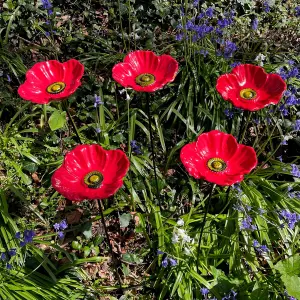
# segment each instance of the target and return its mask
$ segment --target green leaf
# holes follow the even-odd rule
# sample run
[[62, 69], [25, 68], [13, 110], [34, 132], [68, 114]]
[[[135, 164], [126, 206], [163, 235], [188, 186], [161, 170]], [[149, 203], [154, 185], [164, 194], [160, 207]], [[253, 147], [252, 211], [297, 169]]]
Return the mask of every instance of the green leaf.
[[88, 239], [92, 238], [92, 222], [87, 222], [87, 224], [86, 222], [82, 228], [82, 232], [86, 239]]
[[53, 131], [61, 128], [65, 125], [66, 121], [66, 112], [64, 111], [62, 112], [58, 110], [55, 110], [50, 117], [48, 123], [50, 127], [51, 130]]
[[294, 256], [293, 256], [285, 260], [279, 262], [275, 265], [275, 269], [279, 271], [282, 275], [290, 275], [288, 276], [300, 275], [300, 256], [298, 255]]
[[131, 214], [127, 213], [123, 213], [125, 214], [120, 215], [120, 227], [123, 228], [128, 226], [130, 222], [130, 221], [132, 218]]
[[298, 299], [300, 299], [300, 288], [299, 290], [300, 283], [300, 279], [298, 276], [294, 276], [284, 275], [281, 278], [285, 285], [288, 293], [289, 295], [294, 297]]

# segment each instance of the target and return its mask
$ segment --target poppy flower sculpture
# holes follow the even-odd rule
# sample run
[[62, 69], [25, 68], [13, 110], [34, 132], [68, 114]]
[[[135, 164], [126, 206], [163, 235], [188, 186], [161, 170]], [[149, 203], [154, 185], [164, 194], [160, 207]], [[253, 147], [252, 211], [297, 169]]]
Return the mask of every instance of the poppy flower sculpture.
[[84, 144], [76, 147], [65, 156], [62, 166], [56, 170], [51, 179], [53, 188], [66, 198], [73, 201], [82, 201], [86, 199], [90, 200], [103, 199], [113, 195], [123, 184], [123, 178], [127, 173], [129, 166], [129, 161], [126, 155], [120, 150], [105, 150], [98, 144], [88, 145]]
[[84, 72], [84, 67], [79, 61], [72, 59], [63, 63], [55, 60], [51, 60], [37, 63], [26, 73], [26, 81], [19, 87], [18, 92], [23, 99], [39, 104], [46, 104], [52, 101], [64, 100], [74, 93], [81, 84], [80, 81]]
[[198, 179], [203, 179], [222, 186], [227, 186], [242, 181], [245, 174], [249, 173], [257, 164], [257, 159], [255, 151], [252, 147], [240, 144], [238, 144], [234, 136], [216, 130], [201, 134], [197, 139], [197, 141], [186, 145], [181, 149], [180, 159], [190, 175]]
[[243, 64], [245, 65], [240, 65], [234, 68], [231, 73], [222, 75], [218, 78], [216, 88], [223, 98], [224, 100], [228, 100], [236, 107], [251, 111], [256, 111], [265, 107], [270, 104], [277, 104], [280, 100], [286, 88], [286, 84], [282, 78], [277, 74], [268, 74], [262, 67], [249, 64]]
[[112, 70], [112, 78], [126, 88], [130, 88], [140, 92], [153, 92], [161, 88], [168, 83], [174, 81], [178, 68], [178, 62], [174, 58], [169, 55], [165, 55], [158, 56], [151, 51], [138, 50], [130, 53], [126, 56], [123, 63], [119, 63], [114, 66]]

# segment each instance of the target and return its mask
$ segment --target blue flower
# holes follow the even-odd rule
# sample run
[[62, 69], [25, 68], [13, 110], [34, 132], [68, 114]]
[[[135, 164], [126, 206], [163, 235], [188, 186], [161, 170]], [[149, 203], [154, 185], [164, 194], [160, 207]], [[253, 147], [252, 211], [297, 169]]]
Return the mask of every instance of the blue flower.
[[95, 128], [96, 133], [101, 133], [101, 129], [98, 127]]
[[48, 0], [42, 0], [43, 9], [45, 9], [50, 10], [52, 7], [52, 5], [50, 1]]
[[4, 260], [2, 261], [6, 260], [7, 256], [6, 257], [6, 253], [1, 253], [0, 256], [0, 260]]
[[260, 245], [257, 240], [253, 240], [253, 247], [255, 247], [255, 248], [260, 246]]
[[298, 7], [295, 7], [295, 16], [300, 17], [300, 6], [296, 6]]
[[136, 140], [132, 140], [131, 142], [130, 140], [130, 145], [132, 149], [132, 150], [135, 154], [140, 155], [142, 154], [141, 147], [138, 145]]
[[198, 52], [205, 57], [207, 56], [209, 52], [207, 50], [203, 49], [202, 49]]
[[161, 262], [162, 267], [166, 268], [168, 265], [168, 260], [166, 257], [162, 262], [162, 264]]
[[263, 214], [267, 211], [261, 208], [258, 208], [258, 211], [261, 216]]
[[16, 250], [17, 249], [13, 248], [9, 250], [8, 253], [11, 257], [16, 255]]
[[298, 165], [292, 164], [291, 163], [292, 171], [291, 169], [291, 174], [295, 177], [296, 177], [300, 178], [300, 171], [297, 166]]
[[6, 267], [9, 271], [10, 270], [12, 269], [12, 265], [8, 263], [7, 262]]
[[290, 78], [297, 77], [299, 74], [299, 69], [296, 67], [293, 68], [289, 71], [287, 75], [289, 79]]
[[292, 213], [287, 210], [281, 210], [279, 213], [279, 217], [282, 221], [283, 220], [288, 223], [288, 227], [293, 230], [296, 224], [300, 219], [300, 215], [297, 213]]
[[193, 5], [194, 7], [198, 6], [199, 2], [199, 0], [194, 0]]
[[252, 28], [253, 30], [257, 30], [258, 28], [258, 20], [256, 17], [252, 22]]
[[294, 128], [295, 131], [299, 131], [300, 129], [300, 119], [298, 120], [296, 120], [293, 128]]
[[59, 239], [63, 239], [65, 234], [63, 233], [65, 232], [59, 231], [58, 230], [57, 235]]
[[53, 226], [53, 227], [57, 232], [60, 228], [60, 227], [59, 223], [55, 223]]
[[229, 118], [230, 119], [232, 119], [234, 115], [234, 112], [232, 110], [228, 109], [224, 109], [224, 112], [225, 116]]
[[230, 65], [231, 68], [235, 68], [237, 66], [241, 65], [241, 62], [234, 62], [231, 64]]
[[101, 101], [101, 97], [95, 94], [94, 97], [95, 101], [94, 99], [94, 106], [95, 108], [100, 105], [105, 103]]
[[225, 41], [224, 46], [224, 56], [225, 58], [229, 58], [232, 57], [234, 52], [238, 49], [235, 43], [230, 41]]
[[266, 0], [263, 4], [264, 11], [268, 13], [269, 11], [270, 13], [270, 6], [268, 2]]
[[17, 239], [20, 239], [21, 235], [20, 231], [19, 233], [18, 231], [15, 235], [16, 240]]
[[60, 230], [64, 230], [69, 227], [68, 226], [68, 225], [65, 219], [63, 220], [59, 223], [59, 226]]
[[242, 230], [248, 230], [253, 231], [257, 229], [257, 226], [251, 224], [252, 222], [252, 218], [250, 216], [246, 216], [246, 218], [242, 220], [240, 228]]
[[28, 243], [33, 241], [33, 236], [34, 238], [35, 234], [33, 230], [25, 230], [24, 233], [24, 239], [25, 243]]
[[212, 7], [208, 7], [208, 8], [205, 13], [207, 17], [212, 18], [213, 18], [214, 14], [214, 8]]
[[208, 294], [209, 293], [209, 289], [208, 289], [205, 287], [200, 289], [202, 295], [204, 296]]
[[10, 75], [7, 74], [7, 78], [8, 82], [11, 82], [11, 78]]
[[178, 33], [177, 35], [176, 33], [175, 40], [179, 41], [183, 40], [184, 35], [182, 34], [184, 33]]
[[158, 249], [157, 251], [157, 255], [165, 254], [164, 253], [164, 252]]
[[172, 267], [177, 265], [177, 260], [172, 258], [169, 258], [170, 267], [171, 265]]

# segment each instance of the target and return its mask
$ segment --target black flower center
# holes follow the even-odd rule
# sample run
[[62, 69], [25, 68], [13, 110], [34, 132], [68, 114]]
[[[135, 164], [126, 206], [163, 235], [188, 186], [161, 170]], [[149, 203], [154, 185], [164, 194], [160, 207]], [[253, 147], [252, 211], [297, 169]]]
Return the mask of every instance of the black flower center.
[[240, 92], [240, 95], [243, 99], [250, 100], [254, 99], [257, 95], [256, 91], [252, 90], [254, 89], [247, 88], [246, 89], [242, 89]]
[[207, 165], [210, 170], [216, 172], [220, 172], [225, 170], [227, 166], [224, 160], [223, 160], [219, 158], [212, 158], [208, 160]]
[[144, 87], [148, 86], [154, 83], [155, 81], [155, 76], [151, 74], [147, 73], [145, 73], [138, 75], [135, 79], [136, 83], [141, 86]]
[[66, 85], [64, 82], [56, 82], [52, 84], [47, 87], [47, 92], [51, 94], [57, 94], [61, 92], [65, 89]]
[[86, 176], [85, 174], [84, 181], [84, 183], [90, 188], [99, 188], [103, 180], [103, 176], [100, 172], [96, 171], [91, 171], [93, 172], [89, 172]]

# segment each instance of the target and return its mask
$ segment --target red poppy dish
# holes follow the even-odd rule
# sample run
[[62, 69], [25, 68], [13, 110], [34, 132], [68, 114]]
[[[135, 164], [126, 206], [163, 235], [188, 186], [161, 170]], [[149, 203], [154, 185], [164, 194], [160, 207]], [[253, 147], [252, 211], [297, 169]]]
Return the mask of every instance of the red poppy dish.
[[277, 74], [268, 74], [262, 67], [249, 64], [243, 64], [245, 65], [240, 65], [234, 68], [231, 73], [222, 75], [218, 78], [216, 88], [223, 98], [224, 100], [228, 100], [236, 107], [251, 111], [256, 111], [265, 107], [270, 104], [277, 104], [280, 100], [286, 88], [286, 84], [282, 78]]
[[79, 61], [72, 59], [63, 63], [55, 60], [51, 60], [37, 63], [26, 73], [26, 81], [19, 87], [18, 92], [23, 99], [39, 104], [46, 104], [52, 101], [64, 100], [74, 93], [81, 84], [80, 81], [84, 72], [84, 67]]
[[202, 179], [223, 186], [227, 186], [242, 181], [245, 174], [249, 173], [257, 164], [257, 159], [255, 151], [252, 147], [240, 144], [238, 144], [234, 136], [216, 130], [201, 134], [197, 139], [197, 141], [186, 145], [181, 149], [180, 159], [190, 175], [197, 179]]
[[99, 145], [93, 144], [95, 145], [80, 145], [76, 147], [65, 156], [62, 166], [56, 170], [52, 177], [51, 181], [53, 188], [66, 198], [73, 201], [77, 201], [103, 199], [113, 195], [123, 184], [123, 178], [127, 173], [129, 166], [129, 161], [125, 153], [120, 150], [105, 150]]
[[156, 56], [152, 51], [137, 50], [128, 54], [125, 58], [123, 63], [119, 63], [114, 66], [112, 70], [112, 78], [126, 88], [131, 88], [136, 91], [145, 92], [153, 92], [161, 88], [168, 83], [174, 81], [178, 68], [178, 62], [174, 58], [169, 55]]

